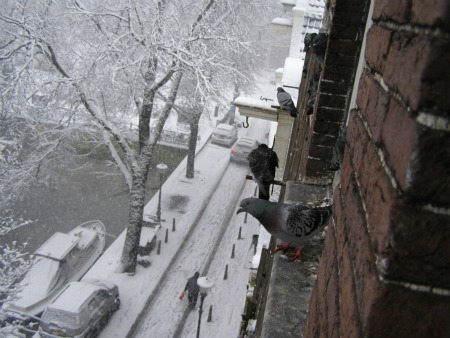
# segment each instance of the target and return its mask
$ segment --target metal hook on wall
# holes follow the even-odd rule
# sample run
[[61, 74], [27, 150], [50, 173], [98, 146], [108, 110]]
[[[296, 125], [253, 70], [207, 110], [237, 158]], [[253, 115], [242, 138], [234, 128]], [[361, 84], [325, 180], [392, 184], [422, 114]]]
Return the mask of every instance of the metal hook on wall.
[[249, 126], [249, 122], [248, 121], [249, 117], [247, 115], [246, 120], [245, 122], [242, 122], [242, 124], [244, 128], [248, 128]]

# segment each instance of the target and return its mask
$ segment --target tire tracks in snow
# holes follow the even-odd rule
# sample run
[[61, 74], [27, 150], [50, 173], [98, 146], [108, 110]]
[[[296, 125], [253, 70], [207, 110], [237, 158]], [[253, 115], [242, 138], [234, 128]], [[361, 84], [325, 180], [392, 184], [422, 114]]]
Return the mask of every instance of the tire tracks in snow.
[[[156, 287], [149, 297], [141, 313], [131, 327], [126, 337], [127, 338], [135, 337], [139, 333], [142, 324], [153, 306], [155, 306], [154, 301], [165, 284], [172, 270], [175, 270], [176, 262], [181, 254], [185, 251], [187, 245], [191, 243], [190, 239], [195, 231], [213, 198], [214, 194], [219, 193], [218, 189], [225, 180], [230, 167], [237, 166], [234, 164], [228, 163], [223, 170], [219, 177], [221, 177], [209, 192], [206, 197], [201, 208], [193, 221], [185, 238], [173, 256], [167, 267], [159, 279]], [[243, 190], [245, 185], [245, 177], [243, 174], [241, 180], [235, 183], [240, 185], [235, 189], [227, 207], [227, 211], [222, 220], [220, 228], [216, 236], [213, 247], [217, 247], [221, 240], [226, 230], [228, 223], [231, 218], [235, 208], [231, 208], [232, 203], [239, 197]], [[186, 308], [183, 315], [175, 326], [177, 329], [172, 337], [178, 337], [182, 330], [187, 318], [192, 310]], [[203, 274], [207, 273], [215, 255], [215, 251], [211, 250], [205, 263], [201, 270]]]

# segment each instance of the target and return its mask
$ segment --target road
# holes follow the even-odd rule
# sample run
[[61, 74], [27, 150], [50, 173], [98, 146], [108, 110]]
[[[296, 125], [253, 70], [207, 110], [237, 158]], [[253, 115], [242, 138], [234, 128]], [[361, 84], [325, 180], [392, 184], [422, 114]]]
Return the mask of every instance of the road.
[[[193, 275], [195, 271], [199, 271], [201, 276], [208, 275], [218, 282], [211, 295], [205, 299], [205, 312], [212, 304], [220, 313], [220, 319], [214, 323], [219, 326], [230, 321], [236, 332], [239, 328], [240, 316], [245, 298], [245, 289], [250, 267], [250, 261], [253, 253], [251, 249], [252, 241], [252, 235], [258, 233], [258, 225], [256, 221], [241, 228], [243, 240], [238, 240], [239, 228], [242, 224], [242, 215], [236, 216], [236, 208], [240, 199], [252, 195], [255, 188], [254, 182], [247, 181], [245, 177], [249, 172], [248, 166], [229, 163], [227, 168], [217, 188], [207, 204], [200, 220], [186, 238], [183, 247], [159, 286], [156, 293], [150, 301], [140, 323], [135, 331], [134, 337], [188, 337], [193, 336], [197, 329], [198, 312], [189, 310], [187, 306], [187, 301], [181, 302], [178, 298], [185, 285], [187, 278]], [[223, 280], [226, 262], [229, 266], [230, 280]], [[236, 249], [235, 258], [231, 260], [231, 252], [234, 243]], [[256, 129], [262, 134], [265, 128]], [[231, 292], [233, 297], [227, 296]]]

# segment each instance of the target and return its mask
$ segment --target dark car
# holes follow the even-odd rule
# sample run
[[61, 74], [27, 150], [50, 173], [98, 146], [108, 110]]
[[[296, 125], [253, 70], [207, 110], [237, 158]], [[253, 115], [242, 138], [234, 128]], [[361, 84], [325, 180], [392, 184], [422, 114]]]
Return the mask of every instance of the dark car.
[[87, 279], [77, 282], [71, 282], [56, 296], [43, 313], [39, 330], [40, 336], [46, 338], [55, 337], [96, 337], [107, 323], [114, 312], [119, 308], [120, 304], [118, 287], [114, 284], [108, 281], [97, 279]]
[[248, 154], [259, 145], [258, 141], [252, 138], [248, 137], [240, 137], [234, 146], [231, 151], [230, 160], [234, 162], [245, 164], [247, 164], [248, 163], [247, 158]]

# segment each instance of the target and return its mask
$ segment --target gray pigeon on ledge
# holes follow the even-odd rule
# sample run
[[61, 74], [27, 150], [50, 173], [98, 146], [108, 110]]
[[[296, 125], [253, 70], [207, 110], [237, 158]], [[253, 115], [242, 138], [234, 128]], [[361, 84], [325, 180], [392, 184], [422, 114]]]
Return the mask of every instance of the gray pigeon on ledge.
[[250, 214], [258, 220], [270, 234], [287, 243], [279, 244], [275, 252], [282, 250], [284, 251], [288, 249], [291, 243], [295, 244], [299, 247], [295, 254], [290, 256], [290, 262], [299, 258], [301, 254], [301, 247], [306, 243], [326, 225], [332, 213], [332, 205], [311, 207], [299, 204], [289, 204], [272, 202], [255, 198], [245, 198], [240, 203], [240, 207], [237, 213], [246, 212]]
[[281, 109], [289, 111], [291, 116], [295, 118], [298, 114], [297, 110], [290, 94], [286, 92], [283, 88], [279, 87], [277, 89], [277, 99], [279, 103]]

